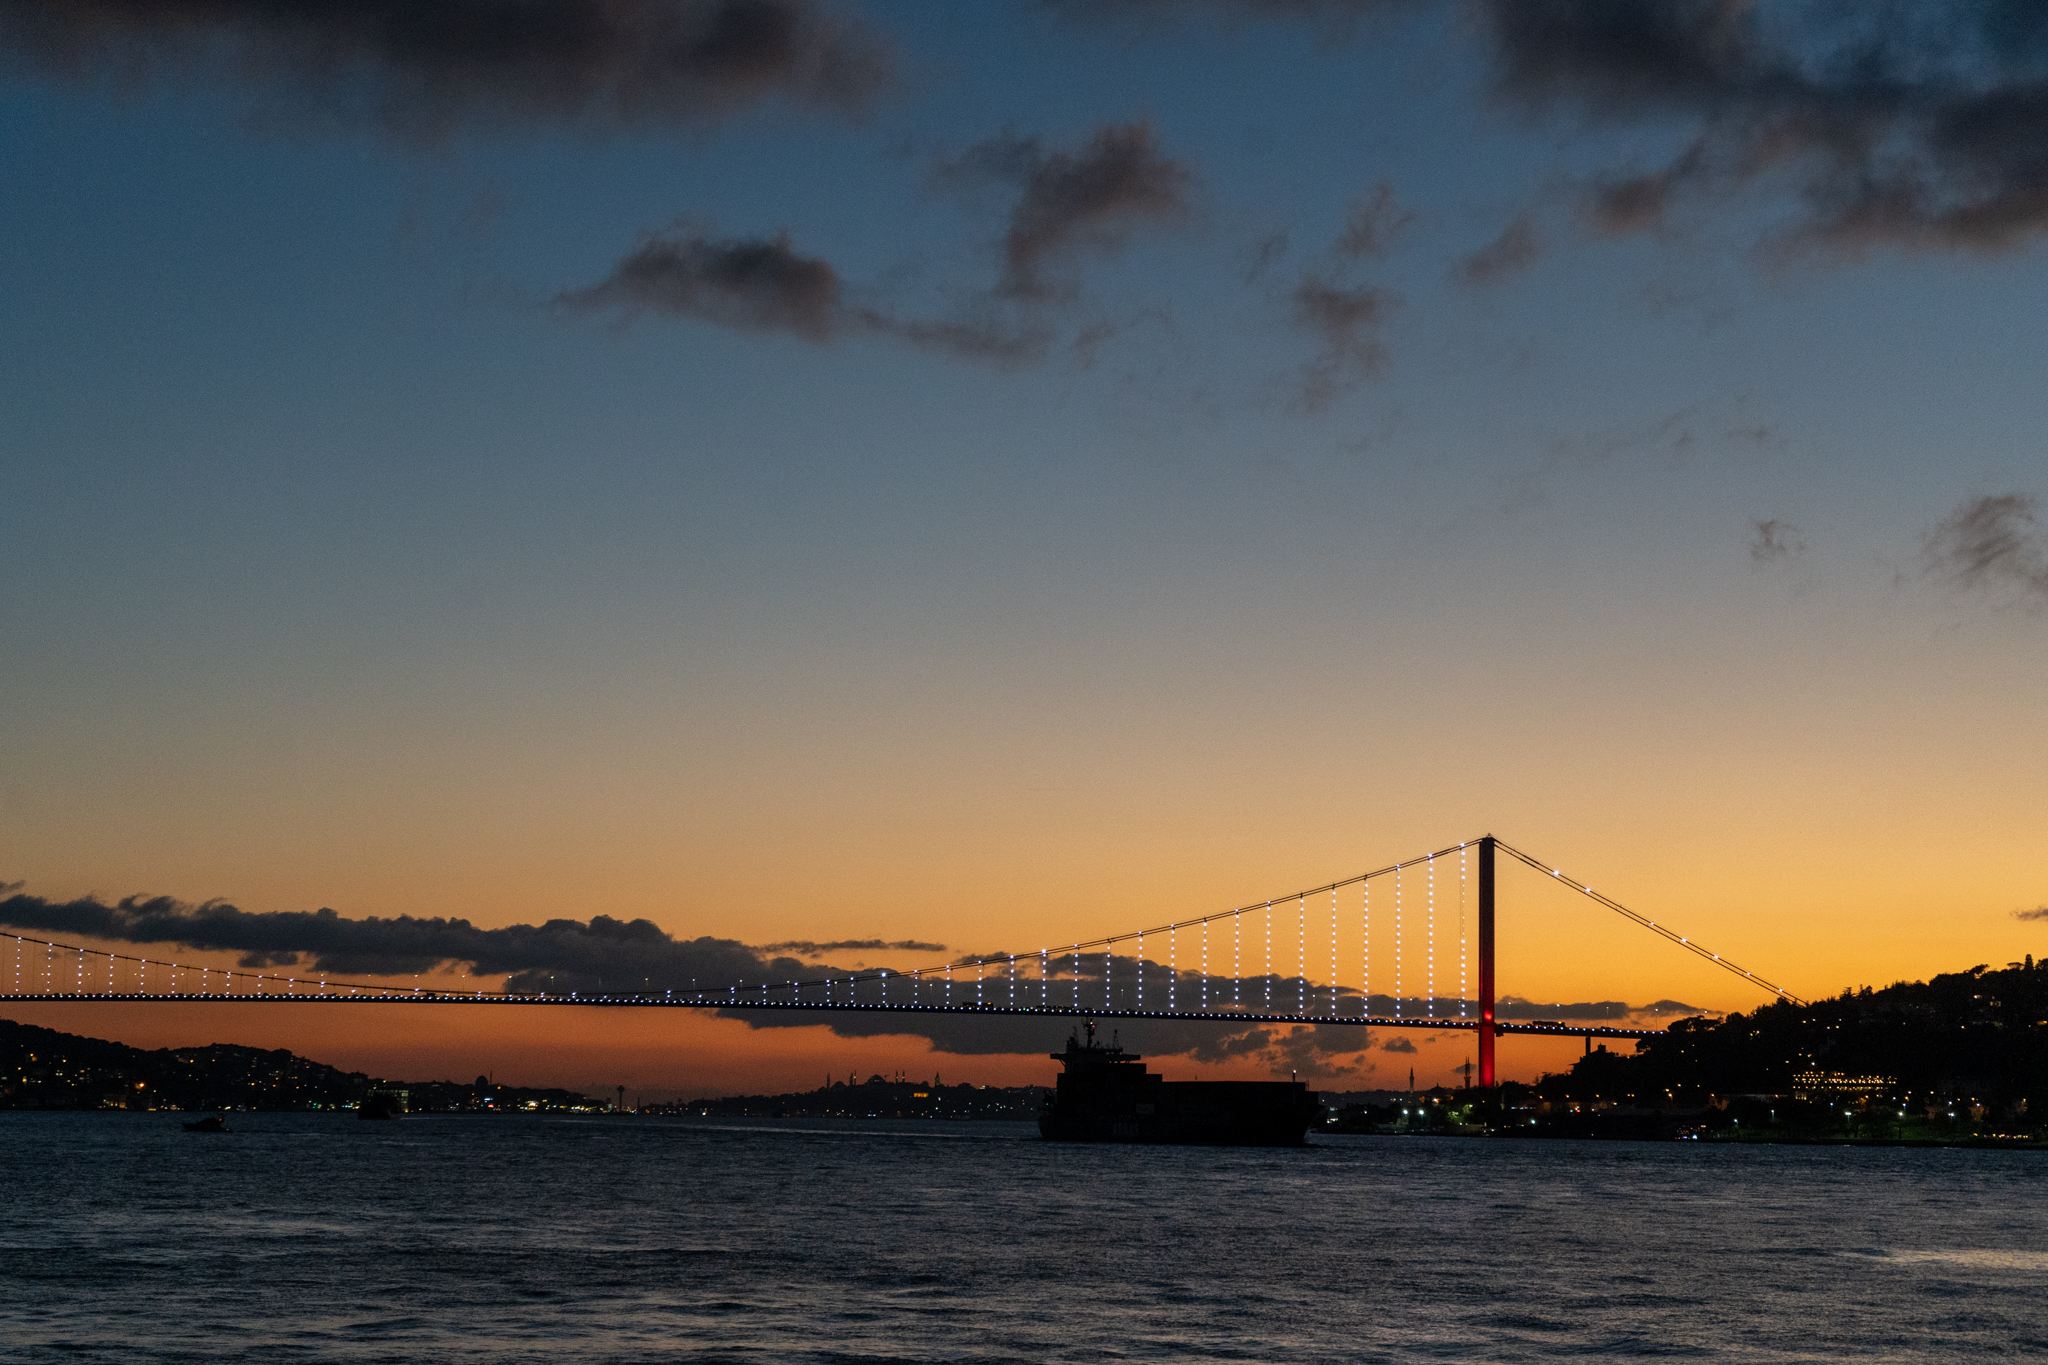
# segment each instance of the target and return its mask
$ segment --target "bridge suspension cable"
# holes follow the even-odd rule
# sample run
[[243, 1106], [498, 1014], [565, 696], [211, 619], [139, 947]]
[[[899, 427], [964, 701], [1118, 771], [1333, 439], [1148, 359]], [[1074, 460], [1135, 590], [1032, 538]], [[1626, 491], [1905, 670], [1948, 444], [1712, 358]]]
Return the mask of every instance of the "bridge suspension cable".
[[[1495, 1021], [1492, 937], [1493, 853], [1494, 848], [1781, 999], [1805, 1003], [1790, 992], [1492, 836], [1453, 845], [1314, 888], [1149, 927], [1025, 953], [984, 954], [908, 971], [881, 968], [803, 978], [655, 992], [494, 992], [364, 983], [168, 961], [17, 936], [11, 998], [40, 1000], [337, 1001], [663, 1005], [715, 1008], [1027, 1013], [1119, 1017], [1279, 1021], [1480, 1029], [1484, 1062], [1494, 1029], [1517, 1031], [1533, 1026]], [[1457, 998], [1438, 996], [1440, 933], [1438, 859], [1458, 855]], [[1391, 942], [1382, 927], [1382, 960], [1391, 952], [1391, 994], [1373, 994], [1373, 880], [1391, 880]], [[1357, 988], [1346, 983], [1343, 891], [1358, 887]], [[1466, 912], [1472, 852], [1479, 856], [1479, 921], [1475, 935]], [[1634, 1035], [1643, 1031], [1550, 1023], [1542, 1031]], [[1295, 899], [1296, 943], [1289, 945], [1275, 915], [1285, 916], [1285, 900]], [[1195, 935], [1200, 967], [1181, 965], [1180, 933]], [[1420, 965], [1424, 993], [1411, 998], [1405, 988], [1413, 965]], [[1468, 968], [1476, 947], [1479, 969], [1478, 997], [1469, 994]], [[1327, 897], [1328, 979], [1318, 984], [1321, 962]], [[971, 969], [973, 992], [954, 992], [955, 975]], [[1156, 949], [1164, 935], [1167, 963], [1148, 960], [1145, 939]], [[1317, 907], [1315, 953], [1308, 940], [1311, 904]], [[1211, 964], [1228, 947], [1228, 977]], [[1211, 939], [1227, 919], [1229, 943]], [[1254, 917], [1252, 945], [1245, 944], [1247, 915]], [[32, 949], [41, 949], [42, 963], [26, 960]], [[1034, 1001], [1028, 972], [1039, 973]], [[1296, 971], [1283, 971], [1291, 953]]]
[[1805, 1005], [1806, 1001], [1726, 959], [1674, 930], [1658, 923], [1599, 892], [1503, 841], [1495, 840], [1496, 848], [1558, 882], [1583, 894], [1605, 907], [1694, 954], [1713, 963], [1794, 1004]]

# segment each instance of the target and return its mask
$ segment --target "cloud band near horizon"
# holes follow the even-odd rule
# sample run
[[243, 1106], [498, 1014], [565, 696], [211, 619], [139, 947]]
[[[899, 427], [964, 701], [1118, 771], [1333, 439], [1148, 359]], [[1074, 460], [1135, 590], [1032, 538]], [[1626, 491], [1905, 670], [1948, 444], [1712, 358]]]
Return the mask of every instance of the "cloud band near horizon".
[[[926, 967], [920, 981], [865, 960], [848, 969], [816, 960], [832, 953], [938, 953], [947, 945], [911, 940], [790, 941], [758, 946], [712, 935], [680, 940], [645, 918], [626, 921], [603, 915], [485, 929], [459, 918], [402, 916], [349, 919], [332, 910], [249, 912], [222, 901], [191, 904], [160, 896], [56, 901], [17, 892], [0, 900], [0, 923], [13, 929], [140, 945], [163, 944], [194, 951], [237, 953], [245, 971], [289, 967], [330, 975], [407, 976], [447, 972], [503, 979], [504, 992], [666, 991], [728, 987], [738, 992], [833, 977], [839, 1001], [950, 1003], [1093, 1005], [1115, 1010], [1190, 1009], [1203, 1002], [1266, 1015], [1300, 1007], [1300, 1022], [1148, 1020], [1146, 1046], [1156, 1052], [1212, 1063], [1259, 1054], [1277, 1068], [1330, 1075], [1339, 1058], [1369, 1051], [1378, 1033], [1332, 1018], [1334, 1014], [1386, 1017], [1478, 1017], [1477, 1001], [1374, 993], [1362, 1003], [1358, 990], [1279, 973], [1234, 979], [1122, 954], [1045, 958], [1049, 975], [1012, 974], [1012, 960], [1030, 964], [1038, 953], [989, 952], [948, 974]], [[839, 1037], [913, 1036], [960, 1056], [1019, 1052], [1018, 1017], [945, 1014], [826, 1013], [720, 1010], [756, 1029], [827, 1026]], [[1596, 1023], [1703, 1012], [1672, 999], [1636, 1007], [1621, 1001], [1541, 1003], [1510, 996], [1499, 1001], [1496, 1016], [1507, 1020], [1557, 1018]]]

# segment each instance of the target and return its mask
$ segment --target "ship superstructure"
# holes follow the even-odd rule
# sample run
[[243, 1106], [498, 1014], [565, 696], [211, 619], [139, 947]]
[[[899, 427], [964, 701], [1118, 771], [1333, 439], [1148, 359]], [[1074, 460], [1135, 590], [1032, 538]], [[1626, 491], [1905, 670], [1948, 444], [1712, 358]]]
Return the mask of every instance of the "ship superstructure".
[[1039, 1124], [1043, 1138], [1056, 1141], [1277, 1146], [1301, 1145], [1321, 1110], [1316, 1095], [1299, 1082], [1169, 1081], [1145, 1068], [1142, 1057], [1113, 1042], [1105, 1047], [1096, 1040], [1094, 1023], [1087, 1024], [1087, 1041], [1071, 1036], [1064, 1051], [1049, 1055], [1065, 1065]]

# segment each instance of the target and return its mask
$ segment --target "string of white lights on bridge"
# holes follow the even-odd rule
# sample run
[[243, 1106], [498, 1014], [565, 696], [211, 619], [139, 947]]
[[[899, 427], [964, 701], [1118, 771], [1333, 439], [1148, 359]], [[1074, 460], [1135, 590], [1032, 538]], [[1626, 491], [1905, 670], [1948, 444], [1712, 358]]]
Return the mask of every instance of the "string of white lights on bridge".
[[[521, 1004], [1045, 1015], [1479, 1030], [1487, 1063], [1494, 1031], [1637, 1037], [1655, 1031], [1548, 1020], [1509, 1022], [1495, 1017], [1492, 975], [1492, 853], [1494, 849], [1782, 1000], [1803, 1004], [1799, 997], [1515, 847], [1490, 837], [1464, 842], [1317, 887], [1191, 918], [1019, 954], [986, 954], [908, 971], [877, 969], [703, 989], [615, 993], [456, 990], [363, 983], [169, 961], [17, 935], [9, 1000]], [[1457, 989], [1450, 1001], [1437, 994], [1439, 916], [1450, 917], [1449, 890], [1440, 896], [1439, 864], [1456, 857]], [[1392, 994], [1373, 995], [1373, 881], [1392, 879], [1379, 913], [1393, 919], [1391, 936], [1382, 924], [1382, 972], [1392, 976]], [[1471, 996], [1470, 882], [1475, 851], [1481, 861], [1480, 999]], [[1357, 887], [1356, 991], [1342, 982], [1343, 893]], [[1328, 980], [1310, 979], [1311, 915], [1318, 942], [1328, 920]], [[1422, 994], [1409, 995], [1410, 947], [1420, 913]], [[1252, 916], [1252, 972], [1246, 973], [1246, 916]], [[1147, 938], [1165, 945], [1164, 963], [1147, 956]], [[1275, 925], [1293, 919], [1292, 946]], [[1210, 970], [1227, 952], [1229, 975]], [[1375, 999], [1391, 1007], [1374, 1014]]]

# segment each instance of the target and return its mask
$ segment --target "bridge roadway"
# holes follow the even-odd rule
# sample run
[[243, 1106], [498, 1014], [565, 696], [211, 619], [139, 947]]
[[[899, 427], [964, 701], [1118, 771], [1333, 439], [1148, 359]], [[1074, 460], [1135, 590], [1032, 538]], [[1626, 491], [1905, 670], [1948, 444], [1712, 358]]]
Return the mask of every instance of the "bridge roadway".
[[[1414, 1016], [1372, 1017], [1301, 1013], [1139, 1011], [1060, 1006], [822, 1004], [814, 1002], [773, 1002], [657, 996], [614, 996], [433, 993], [195, 993], [103, 993], [0, 994], [0, 1003], [160, 1003], [460, 1005], [596, 1008], [669, 1008], [762, 1011], [801, 1011], [819, 1014], [852, 1012], [906, 1014], [1053, 1017], [1099, 1020], [1142, 1020], [1278, 1024], [1322, 1024], [1392, 1028], [1478, 1030], [1479, 1018]], [[1559, 1021], [1495, 1022], [1496, 1033], [1634, 1040], [1657, 1036], [1663, 1030], [1584, 1025]]]

